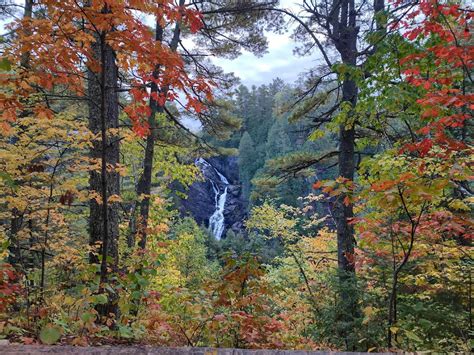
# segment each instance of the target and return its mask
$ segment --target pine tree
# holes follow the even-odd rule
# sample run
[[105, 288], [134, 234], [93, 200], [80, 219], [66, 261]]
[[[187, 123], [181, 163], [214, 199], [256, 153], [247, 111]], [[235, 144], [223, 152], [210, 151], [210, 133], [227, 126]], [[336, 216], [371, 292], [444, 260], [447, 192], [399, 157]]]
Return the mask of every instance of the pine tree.
[[240, 141], [239, 148], [239, 171], [240, 179], [242, 183], [242, 195], [245, 200], [249, 199], [251, 188], [251, 180], [258, 168], [258, 164], [256, 152], [255, 145], [249, 133], [245, 131]]

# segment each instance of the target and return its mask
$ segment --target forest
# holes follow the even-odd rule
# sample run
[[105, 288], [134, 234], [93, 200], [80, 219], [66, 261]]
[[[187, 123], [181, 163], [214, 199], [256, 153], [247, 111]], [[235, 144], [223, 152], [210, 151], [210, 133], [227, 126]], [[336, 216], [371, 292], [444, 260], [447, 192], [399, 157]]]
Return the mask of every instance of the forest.
[[[473, 352], [474, 200], [473, 169], [474, 51], [474, 7], [464, 0], [0, 0], [0, 344], [98, 346], [102, 345], [370, 352]], [[264, 65], [275, 46], [271, 36], [287, 40], [294, 50], [279, 60], [296, 73], [297, 80], [287, 80], [286, 71], [268, 71], [264, 81], [246, 81], [220, 63], [234, 63], [245, 54], [253, 55], [250, 67]], [[298, 58], [308, 58], [309, 68], [299, 67]]]

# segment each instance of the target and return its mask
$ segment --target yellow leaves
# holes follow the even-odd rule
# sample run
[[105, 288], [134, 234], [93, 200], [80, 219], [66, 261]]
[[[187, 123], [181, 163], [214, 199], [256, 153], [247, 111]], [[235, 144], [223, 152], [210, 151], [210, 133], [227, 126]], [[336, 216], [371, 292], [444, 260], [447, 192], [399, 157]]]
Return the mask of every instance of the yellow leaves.
[[[9, 254], [9, 252], [6, 246], [8, 245], [8, 238], [6, 233], [3, 227], [0, 227], [0, 260], [5, 260], [5, 259]], [[0, 332], [1, 334], [1, 330]]]
[[260, 230], [266, 230], [271, 234], [266, 236], [272, 238], [278, 237], [288, 238], [293, 236], [292, 230], [296, 224], [295, 219], [287, 218], [285, 212], [280, 209], [277, 209], [265, 202], [264, 204], [253, 209], [251, 215], [246, 224], [248, 228], [252, 228]]
[[474, 205], [474, 196], [471, 196], [466, 198], [463, 200], [467, 203], [472, 205], [473, 203]]
[[397, 334], [399, 332], [400, 328], [398, 327], [393, 326], [389, 328], [391, 329], [390, 330], [393, 334]]
[[364, 318], [362, 324], [366, 325], [374, 318], [373, 316], [377, 314], [378, 309], [375, 309], [377, 308], [370, 306], [368, 306], [363, 309]]
[[8, 196], [4, 199], [7, 203], [8, 209], [11, 210], [25, 211], [28, 205], [28, 201], [26, 200], [17, 198], [13, 196]]
[[159, 223], [156, 225], [152, 226], [148, 228], [148, 233], [151, 234], [159, 234], [166, 233], [170, 230], [169, 226], [165, 223]]
[[140, 202], [151, 197], [151, 195], [149, 194], [142, 194], [138, 196], [137, 200]]
[[322, 130], [319, 129], [314, 131], [309, 135], [308, 140], [313, 141], [315, 141], [325, 136], [326, 133]]
[[116, 194], [109, 196], [107, 200], [110, 204], [114, 203], [118, 203], [123, 202], [122, 198], [120, 198], [122, 197]]
[[94, 200], [97, 204], [101, 205], [102, 203], [102, 198], [100, 194], [96, 191], [89, 191], [89, 198], [90, 200]]
[[427, 282], [424, 276], [422, 275], [417, 275], [415, 278], [415, 285], [419, 286], [423, 286], [427, 284]]
[[448, 206], [453, 209], [461, 211], [470, 211], [471, 209], [463, 200], [457, 199], [453, 199], [449, 204]]
[[333, 252], [336, 247], [336, 234], [330, 231], [326, 228], [322, 228], [324, 229], [319, 230], [317, 236], [305, 238], [305, 241], [311, 249], [312, 252]]

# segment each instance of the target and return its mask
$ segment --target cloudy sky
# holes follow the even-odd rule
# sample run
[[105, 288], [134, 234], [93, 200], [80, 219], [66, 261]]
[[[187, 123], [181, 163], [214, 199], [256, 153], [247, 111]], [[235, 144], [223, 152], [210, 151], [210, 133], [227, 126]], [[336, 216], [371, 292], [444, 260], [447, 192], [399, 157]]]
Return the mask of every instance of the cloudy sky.
[[298, 57], [293, 54], [294, 45], [288, 33], [283, 35], [267, 34], [269, 44], [267, 53], [261, 57], [257, 57], [250, 53], [245, 51], [238, 58], [231, 60], [219, 58], [214, 59], [214, 63], [220, 66], [227, 72], [232, 72], [237, 76], [241, 78], [242, 83], [248, 86], [270, 83], [272, 79], [278, 77], [292, 84], [300, 73], [315, 66], [315, 57]]
[[[293, 40], [290, 37], [291, 31], [289, 31], [281, 36], [273, 33], [266, 33], [268, 41], [268, 53], [260, 57], [255, 56], [251, 53], [244, 51], [238, 58], [231, 60], [219, 58], [214, 59], [214, 63], [220, 66], [227, 72], [232, 72], [241, 79], [242, 83], [248, 86], [270, 83], [272, 79], [278, 77], [289, 83], [293, 83], [297, 78], [300, 73], [315, 66], [315, 57], [299, 57], [293, 54], [294, 46]], [[281, 7], [296, 11], [297, 9], [295, 0], [280, 0]]]

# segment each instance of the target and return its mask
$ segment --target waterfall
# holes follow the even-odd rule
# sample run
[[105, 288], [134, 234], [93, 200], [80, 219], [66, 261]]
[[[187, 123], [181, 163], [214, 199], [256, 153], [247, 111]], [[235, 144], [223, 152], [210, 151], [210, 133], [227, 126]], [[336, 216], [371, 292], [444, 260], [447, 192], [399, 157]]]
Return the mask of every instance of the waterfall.
[[222, 193], [220, 191], [219, 185], [211, 179], [209, 179], [213, 188], [215, 205], [215, 209], [214, 213], [210, 216], [209, 221], [209, 229], [214, 237], [219, 240], [220, 240], [225, 228], [225, 224], [224, 211], [227, 195], [227, 191], [229, 182], [224, 175], [223, 175], [203, 158], [200, 158], [195, 161], [197, 166], [205, 167], [213, 169], [219, 178], [221, 183], [224, 185], [224, 189]]
[[[220, 239], [225, 228], [224, 217], [223, 213], [227, 195], [227, 186], [226, 186], [223, 193], [218, 197], [218, 201], [216, 204], [216, 209], [209, 219], [209, 229], [211, 230], [212, 234], [216, 239]], [[217, 193], [216, 198], [217, 200]]]

